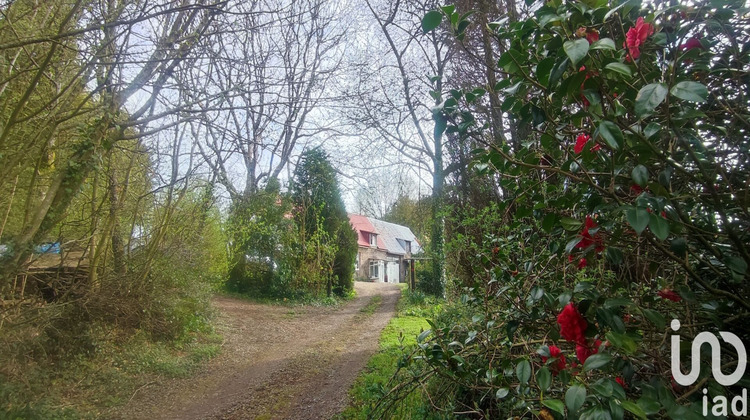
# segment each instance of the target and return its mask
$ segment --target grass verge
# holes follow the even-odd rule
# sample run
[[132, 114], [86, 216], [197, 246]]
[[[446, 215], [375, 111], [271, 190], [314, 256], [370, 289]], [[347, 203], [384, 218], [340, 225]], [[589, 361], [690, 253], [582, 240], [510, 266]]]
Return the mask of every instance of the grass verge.
[[[365, 419], [372, 418], [373, 411], [380, 398], [387, 393], [389, 382], [396, 372], [399, 359], [404, 355], [410, 353], [416, 345], [416, 337], [424, 330], [430, 328], [427, 319], [432, 317], [439, 309], [440, 305], [434, 299], [426, 297], [418, 292], [412, 293], [404, 287], [402, 291], [402, 296], [398, 303], [396, 315], [388, 324], [381, 335], [379, 343], [379, 351], [370, 359], [364, 372], [358, 377], [349, 393], [350, 397], [350, 405], [336, 418], [342, 420]], [[423, 412], [421, 408], [425, 403], [420, 392], [414, 392], [405, 399], [390, 413], [393, 418], [421, 418]], [[372, 304], [372, 300], [362, 311]]]
[[37, 358], [23, 362], [7, 363], [0, 367], [0, 419], [81, 419], [108, 418], [114, 408], [124, 405], [140, 391], [163, 378], [187, 377], [207, 360], [217, 355], [220, 350], [222, 338], [211, 331], [196, 332], [179, 342], [154, 341], [146, 335], [138, 332], [125, 338], [113, 338], [111, 329], [101, 336], [92, 352], [62, 354], [54, 358]]

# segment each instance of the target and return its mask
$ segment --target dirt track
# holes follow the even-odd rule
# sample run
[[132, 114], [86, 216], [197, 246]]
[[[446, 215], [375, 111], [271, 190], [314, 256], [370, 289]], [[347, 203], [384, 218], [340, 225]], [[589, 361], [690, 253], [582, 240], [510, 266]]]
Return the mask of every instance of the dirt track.
[[[210, 362], [193, 377], [185, 379], [167, 379], [144, 388], [121, 410], [116, 413], [116, 418], [133, 419], [327, 419], [342, 410], [347, 402], [347, 391], [372, 354], [376, 351], [380, 333], [394, 313], [400, 289], [394, 285], [356, 282], [357, 298], [340, 308], [296, 307], [262, 305], [229, 298], [217, 298], [214, 303], [220, 312], [219, 330], [225, 338], [221, 355]], [[361, 311], [376, 295], [382, 295], [382, 302], [371, 316]]]

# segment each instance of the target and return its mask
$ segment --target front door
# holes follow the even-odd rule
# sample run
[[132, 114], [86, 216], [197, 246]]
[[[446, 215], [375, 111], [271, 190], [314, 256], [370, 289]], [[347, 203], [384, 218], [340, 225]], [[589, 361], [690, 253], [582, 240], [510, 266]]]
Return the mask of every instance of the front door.
[[386, 263], [387, 267], [386, 269], [387, 277], [387, 282], [392, 283], [400, 283], [399, 268], [399, 262], [392, 262], [390, 261]]

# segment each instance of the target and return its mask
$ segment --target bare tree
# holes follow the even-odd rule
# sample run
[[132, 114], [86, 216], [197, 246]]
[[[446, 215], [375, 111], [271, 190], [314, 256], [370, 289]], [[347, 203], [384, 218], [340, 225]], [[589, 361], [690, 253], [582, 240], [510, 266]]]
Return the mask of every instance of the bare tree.
[[443, 79], [449, 69], [449, 62], [454, 50], [452, 44], [446, 41], [445, 34], [435, 31], [426, 35], [422, 34], [420, 23], [425, 13], [438, 6], [434, 1], [403, 2], [399, 0], [382, 2], [370, 0], [367, 4], [386, 47], [375, 61], [378, 65], [378, 72], [364, 71], [362, 81], [355, 95], [359, 100], [359, 111], [354, 117], [355, 122], [372, 131], [392, 149], [397, 151], [431, 174], [433, 227], [430, 241], [433, 260], [434, 275], [442, 280], [444, 276], [443, 257], [444, 230], [443, 201], [446, 174], [455, 170], [455, 166], [446, 165], [445, 160], [447, 155], [444, 145], [445, 122], [433, 119], [432, 108], [443, 103]]
[[379, 219], [383, 219], [400, 197], [408, 197], [413, 198], [416, 187], [414, 181], [402, 167], [398, 170], [391, 167], [386, 167], [367, 171], [363, 185], [360, 186], [356, 193], [356, 208], [358, 213]]
[[[203, 133], [197, 140], [208, 164], [218, 174], [218, 180], [227, 190], [233, 199], [252, 195], [268, 178], [278, 178], [309, 140], [327, 130], [311, 120], [315, 112], [326, 105], [327, 86], [339, 68], [341, 43], [345, 32], [336, 20], [336, 5], [322, 0], [285, 1], [269, 0], [245, 5], [252, 8], [240, 16], [228, 16], [217, 29], [224, 34], [210, 49], [210, 54], [196, 66], [197, 71], [192, 75], [191, 85], [204, 85], [209, 92], [225, 92], [217, 100], [205, 102], [199, 130]], [[253, 29], [240, 31], [230, 30], [237, 27]], [[236, 178], [244, 172], [244, 179]]]

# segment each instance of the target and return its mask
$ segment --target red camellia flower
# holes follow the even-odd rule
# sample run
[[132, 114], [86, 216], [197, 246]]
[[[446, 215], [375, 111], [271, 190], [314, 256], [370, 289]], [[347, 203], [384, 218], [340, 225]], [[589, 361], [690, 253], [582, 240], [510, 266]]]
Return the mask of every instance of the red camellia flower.
[[703, 49], [703, 47], [698, 38], [694, 37], [693, 37], [689, 39], [683, 44], [679, 46], [680, 50], [685, 50], [685, 51], [696, 48]]
[[663, 289], [659, 291], [658, 290], [657, 295], [663, 299], [666, 299], [674, 302], [678, 302], [682, 300], [681, 296], [674, 291], [670, 289]]
[[586, 267], [587, 265], [587, 261], [585, 258], [581, 258], [579, 261], [577, 268], [582, 269]]
[[579, 155], [583, 150], [585, 146], [586, 143], [590, 140], [590, 136], [587, 134], [582, 133], [577, 136], [576, 141], [574, 148], [574, 152]]
[[617, 377], [616, 376], [615, 381], [619, 384], [624, 388], [627, 388], [627, 386], [623, 378], [621, 377]]
[[596, 29], [590, 28], [586, 30], [586, 38], [590, 45], [591, 44], [599, 40], [599, 33]]
[[597, 354], [602, 343], [601, 340], [596, 339], [593, 345], [585, 343], [581, 343], [577, 344], [576, 349], [576, 355], [578, 359], [581, 363], [585, 363], [585, 362], [592, 354]]
[[642, 194], [641, 193], [643, 192], [643, 188], [636, 184], [634, 184], [630, 186], [630, 191], [636, 195]]
[[576, 346], [576, 355], [578, 359], [581, 363], [585, 363], [585, 362], [588, 358], [590, 356], [595, 353], [592, 348], [587, 347], [589, 346], [581, 345], [580, 344]]
[[654, 33], [654, 29], [653, 25], [644, 22], [643, 18], [639, 17], [636, 22], [636, 25], [628, 30], [623, 47], [628, 49], [629, 57], [633, 59], [633, 60], [639, 58], [640, 54], [640, 48], [648, 37]]
[[557, 317], [557, 321], [560, 327], [560, 334], [565, 340], [577, 343], [585, 343], [585, 330], [587, 329], [588, 325], [585, 319], [578, 311], [572, 302], [569, 303]]
[[[566, 368], [567, 364], [565, 356], [557, 346], [551, 345], [549, 349], [550, 356], [557, 359], [557, 362], [550, 365], [551, 372], [555, 375]], [[542, 361], [546, 363], [548, 358], [542, 355]]]
[[593, 235], [591, 235], [590, 230], [592, 229], [596, 229], [598, 226], [591, 216], [587, 216], [584, 227], [580, 234], [581, 238], [580, 242], [574, 247], [580, 249], [585, 249], [594, 244], [596, 252], [602, 252], [604, 249], [603, 243], [601, 235], [597, 232]]

